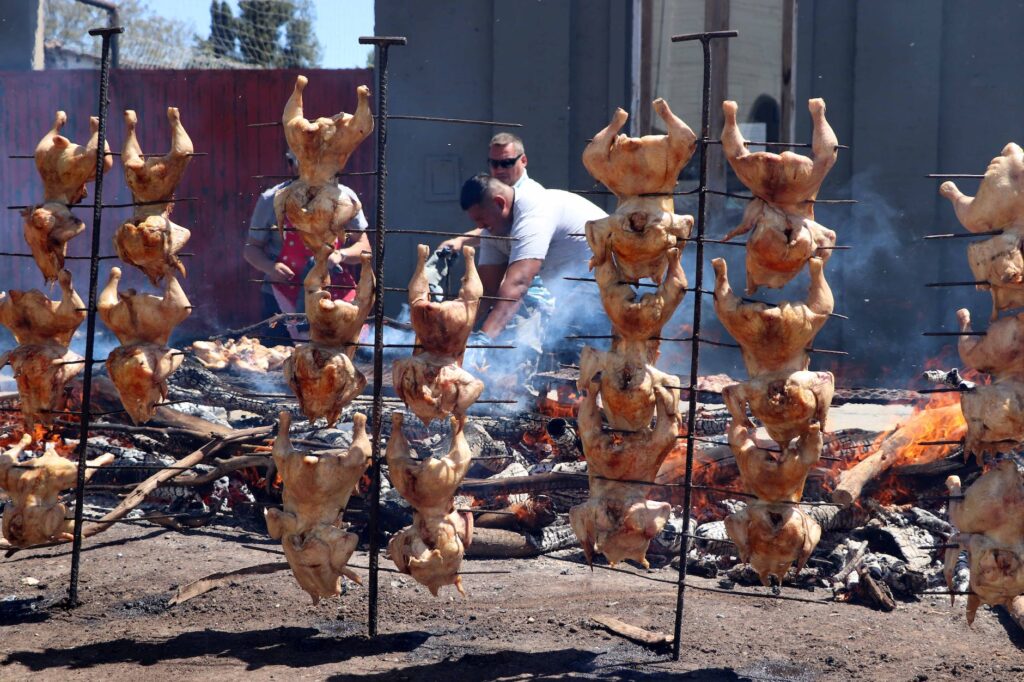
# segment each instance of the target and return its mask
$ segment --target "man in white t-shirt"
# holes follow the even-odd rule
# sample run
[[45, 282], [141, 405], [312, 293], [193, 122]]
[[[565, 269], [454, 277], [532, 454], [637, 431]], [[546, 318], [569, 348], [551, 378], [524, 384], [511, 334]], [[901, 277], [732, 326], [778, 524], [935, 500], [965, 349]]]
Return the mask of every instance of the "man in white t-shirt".
[[[584, 276], [591, 253], [584, 235], [586, 222], [606, 217], [604, 211], [584, 198], [569, 192], [530, 187], [513, 188], [490, 175], [482, 174], [470, 178], [462, 187], [460, 205], [477, 224], [486, 228], [485, 234], [510, 237], [510, 240], [482, 239], [477, 262], [485, 293], [512, 300], [495, 302], [480, 329], [490, 339], [497, 337], [514, 317], [534, 277], [539, 276], [547, 288], [556, 291], [566, 289], [564, 276]], [[582, 308], [579, 301], [567, 301], [564, 293], [558, 305]], [[595, 290], [587, 298], [597, 300]], [[581, 314], [594, 312], [580, 310]]]
[[[494, 135], [490, 141], [487, 162], [491, 176], [516, 189], [522, 188], [543, 189], [542, 185], [528, 176], [527, 171], [528, 160], [522, 139], [510, 133], [504, 132]], [[477, 246], [480, 241], [478, 237], [485, 228], [478, 226], [461, 236], [446, 240], [439, 245], [438, 251], [449, 247], [457, 253], [461, 252], [462, 245]]]

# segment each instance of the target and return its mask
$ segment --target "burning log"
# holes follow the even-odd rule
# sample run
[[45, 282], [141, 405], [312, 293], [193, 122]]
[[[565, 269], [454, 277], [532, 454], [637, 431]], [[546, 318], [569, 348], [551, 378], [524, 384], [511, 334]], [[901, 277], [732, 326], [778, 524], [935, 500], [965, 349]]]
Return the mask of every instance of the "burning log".
[[510, 530], [491, 528], [479, 528], [474, 526], [471, 544], [466, 547], [465, 556], [475, 558], [520, 558], [533, 557], [540, 554], [541, 550], [529, 536]]
[[911, 444], [911, 440], [898, 429], [885, 437], [877, 451], [852, 467], [840, 473], [838, 480], [838, 484], [832, 494], [832, 500], [844, 507], [850, 505], [859, 498], [865, 485], [893, 466], [897, 460], [901, 451]]
[[474, 528], [486, 528], [525, 531], [536, 531], [553, 523], [557, 517], [553, 500], [544, 494], [529, 498], [522, 502], [509, 505], [503, 509], [492, 513], [482, 512], [474, 517]]

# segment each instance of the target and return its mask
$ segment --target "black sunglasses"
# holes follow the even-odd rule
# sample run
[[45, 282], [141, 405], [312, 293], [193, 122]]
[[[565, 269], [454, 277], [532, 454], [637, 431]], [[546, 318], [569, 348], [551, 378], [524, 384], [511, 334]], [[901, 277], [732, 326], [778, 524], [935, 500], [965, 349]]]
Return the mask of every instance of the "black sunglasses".
[[512, 167], [524, 155], [520, 154], [512, 158], [506, 159], [492, 159], [488, 158], [488, 163], [490, 167], [495, 168], [499, 167], [507, 169]]

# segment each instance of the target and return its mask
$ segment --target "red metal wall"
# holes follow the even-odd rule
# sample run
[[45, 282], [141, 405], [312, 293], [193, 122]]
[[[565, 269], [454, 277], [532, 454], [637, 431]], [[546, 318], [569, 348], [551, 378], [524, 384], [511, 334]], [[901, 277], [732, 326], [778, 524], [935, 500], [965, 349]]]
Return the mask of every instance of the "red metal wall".
[[[242, 252], [248, 220], [259, 192], [278, 181], [253, 179], [253, 175], [285, 173], [285, 143], [281, 127], [247, 128], [248, 123], [278, 121], [298, 71], [282, 70], [182, 71], [174, 70], [128, 70], [111, 73], [110, 116], [107, 132], [112, 151], [119, 151], [124, 138], [123, 109], [133, 108], [139, 116], [138, 136], [144, 152], [165, 153], [170, 142], [165, 107], [176, 106], [197, 150], [208, 155], [193, 159], [178, 190], [178, 197], [198, 197], [198, 201], [177, 203], [173, 220], [193, 233], [185, 250], [196, 255], [184, 260], [189, 274], [182, 283], [195, 307], [192, 317], [178, 330], [187, 335], [205, 335], [259, 320], [259, 286], [247, 281], [261, 276], [244, 261]], [[40, 71], [36, 72], [0, 72], [0, 206], [31, 204], [41, 199], [41, 185], [32, 159], [9, 159], [12, 154], [32, 154], [40, 138], [50, 129], [55, 111], [64, 109], [70, 118], [63, 134], [83, 145], [88, 136], [88, 117], [98, 110], [98, 71]], [[370, 69], [302, 71], [311, 81], [304, 94], [307, 118], [354, 110], [358, 84], [374, 85]], [[31, 259], [0, 257], [0, 290], [43, 287], [42, 277]], [[26, 253], [19, 212], [6, 209], [0, 230], [0, 251]], [[115, 165], [105, 177], [104, 203], [131, 202], [118, 156]], [[112, 235], [131, 208], [104, 210], [100, 253], [113, 254]], [[92, 209], [82, 208], [74, 211], [90, 228], [70, 243], [70, 255], [87, 255], [91, 241]], [[347, 171], [372, 171], [374, 156], [372, 137], [352, 155]], [[371, 220], [373, 178], [351, 177], [345, 182], [357, 191]], [[87, 294], [88, 262], [68, 261], [78, 290], [84, 299]], [[127, 266], [128, 285], [151, 291], [142, 274]], [[101, 285], [115, 261], [102, 261], [100, 273]]]

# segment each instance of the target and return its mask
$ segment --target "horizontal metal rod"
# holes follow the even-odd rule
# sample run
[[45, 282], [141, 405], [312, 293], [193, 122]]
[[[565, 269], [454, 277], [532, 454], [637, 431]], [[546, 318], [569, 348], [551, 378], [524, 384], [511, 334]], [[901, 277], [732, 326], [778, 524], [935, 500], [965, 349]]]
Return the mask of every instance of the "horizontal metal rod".
[[698, 40], [704, 41], [712, 39], [736, 37], [740, 34], [735, 30], [722, 30], [715, 31], [685, 34], [679, 34], [671, 37], [671, 42], [680, 42]]
[[[678, 191], [659, 193], [646, 193], [637, 195], [643, 197], [654, 197], [683, 196], [696, 194], [700, 191], [696, 189], [692, 190]], [[571, 193], [583, 195], [615, 195], [613, 191], [594, 189], [573, 189], [567, 190]]]
[[985, 178], [984, 174], [947, 174], [933, 173], [925, 175], [928, 178], [944, 179], [949, 178]]
[[[513, 349], [519, 347], [514, 345], [467, 344], [465, 348], [469, 349], [473, 348], [492, 349]], [[250, 338], [272, 340], [307, 341], [303, 339], [294, 339], [290, 337], [285, 337], [266, 335], [246, 335]], [[423, 348], [422, 344], [394, 344], [384, 343], [381, 347], [388, 348]], [[366, 347], [375, 348], [375, 344], [371, 343], [353, 342], [342, 342], [336, 346], [355, 347]]]
[[962, 439], [958, 440], [940, 440], [918, 441], [916, 445], [928, 446], [941, 445], [961, 445], [965, 442]]
[[[5, 252], [0, 252], [0, 256], [34, 258], [33, 254]], [[89, 261], [92, 260], [92, 256], [64, 256], [64, 260], [85, 260]], [[114, 255], [110, 255], [108, 256], [97, 256], [96, 260], [105, 260], [118, 259], [118, 256]]]
[[[298, 180], [297, 176], [293, 174], [265, 174], [261, 175], [254, 175], [250, 177], [253, 179], [285, 179]], [[373, 176], [377, 175], [377, 171], [354, 171], [350, 172], [340, 172], [335, 175], [338, 176], [344, 176], [348, 177], [363, 176]]]
[[[795, 203], [816, 204], [856, 204], [860, 202], [855, 199], [805, 199]], [[746, 200], [760, 199], [760, 197], [717, 190], [706, 189], [704, 193], [715, 195], [736, 198]], [[804, 146], [802, 145], [786, 145], [789, 146]]]
[[[779, 148], [813, 148], [813, 143], [781, 142], [764, 142], [744, 140], [744, 145], [748, 146], [750, 145]], [[707, 139], [704, 144], [715, 145], [721, 145], [723, 141], [714, 139]], [[850, 145], [836, 144], [833, 149], [850, 149]], [[711, 190], [706, 191], [711, 192]]]
[[[173, 199], [159, 200], [144, 202], [138, 202], [111, 204], [103, 204], [101, 208], [119, 208], [139, 206], [160, 205], [181, 202], [199, 201], [199, 197], [186, 197], [178, 199]], [[22, 210], [41, 207], [46, 204], [34, 204], [32, 205], [14, 205], [6, 206], [10, 210]], [[96, 204], [74, 204], [69, 207], [78, 208], [94, 208]]]
[[[53, 363], [59, 365], [84, 364], [87, 363], [85, 359], [80, 360], [68, 361], [64, 361]], [[174, 356], [185, 355], [186, 353], [182, 351], [174, 351], [168, 354], [170, 356]], [[97, 359], [90, 360], [94, 364], [98, 364], [106, 362], [107, 358]]]
[[940, 287], [965, 286], [971, 286], [986, 285], [990, 282], [982, 280], [983, 281], [962, 281], [940, 282], [926, 283], [925, 287], [929, 288]]
[[[36, 155], [17, 154], [19, 155], [8, 155], [8, 158], [13, 159], [34, 159]], [[184, 154], [184, 156], [195, 157], [207, 156], [209, 154], [205, 152], [192, 152]], [[137, 154], [143, 158], [165, 156], [168, 154], [154, 153]], [[107, 151], [102, 155], [107, 156], [122, 156], [121, 152]]]
[[929, 235], [923, 237], [924, 240], [944, 239], [950, 239], [971, 238], [1002, 235], [1004, 231], [1001, 229], [979, 232], [956, 233], [952, 233]]
[[[502, 297], [496, 296], [482, 295], [477, 298], [484, 300], [491, 300], [513, 302], [517, 302], [521, 299], [516, 299], [509, 297]], [[359, 289], [358, 285], [335, 285], [331, 285], [321, 286], [322, 289], [350, 290]], [[384, 291], [391, 292], [408, 292], [408, 288], [398, 287], [383, 287]], [[446, 296], [446, 300], [456, 300], [460, 297], [456, 294], [451, 294]], [[267, 280], [257, 279], [250, 279], [249, 283], [265, 283]], [[430, 293], [431, 297], [439, 295], [439, 294]]]
[[[524, 128], [525, 124], [517, 123], [485, 120], [430, 116], [389, 114], [385, 117], [389, 120], [402, 120], [436, 122], [447, 123], [494, 126], [518, 128]], [[252, 128], [279, 127], [284, 124], [280, 121], [267, 122], [248, 124], [247, 127]], [[378, 115], [374, 114], [373, 117], [377, 121]]]
[[[466, 233], [442, 232], [430, 230], [400, 229], [385, 228], [385, 234], [417, 234], [424, 235], [445, 236], [464, 237]], [[279, 228], [275, 226], [270, 227], [250, 227], [248, 231], [276, 231], [280, 230], [284, 232], [303, 232], [296, 228]], [[518, 237], [501, 236], [493, 235], [477, 235], [473, 238], [482, 239], [487, 239], [507, 241], [519, 241]], [[374, 233], [378, 230], [372, 228], [364, 230], [354, 230], [349, 232], [356, 233]]]
[[972, 331], [950, 332], [941, 331], [943, 332], [922, 332], [922, 336], [929, 337], [940, 337], [955, 336], [959, 337], [962, 336], [966, 337], [973, 336], [983, 336], [987, 335], [987, 331]]
[[[86, 307], [76, 307], [74, 311], [81, 312], [88, 312], [90, 309]], [[191, 310], [198, 306], [189, 305], [187, 306], [180, 306], [181, 309]]]
[[918, 389], [915, 392], [922, 394], [944, 393], [951, 392], [969, 392], [975, 390], [972, 388], [946, 387], [944, 388]]

